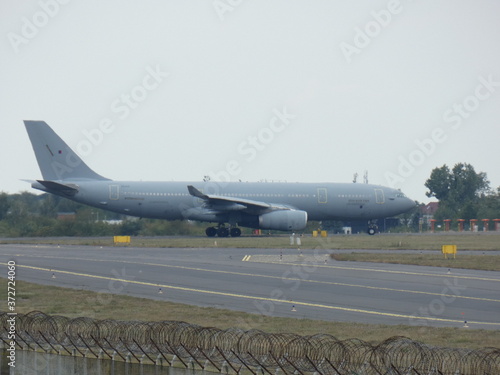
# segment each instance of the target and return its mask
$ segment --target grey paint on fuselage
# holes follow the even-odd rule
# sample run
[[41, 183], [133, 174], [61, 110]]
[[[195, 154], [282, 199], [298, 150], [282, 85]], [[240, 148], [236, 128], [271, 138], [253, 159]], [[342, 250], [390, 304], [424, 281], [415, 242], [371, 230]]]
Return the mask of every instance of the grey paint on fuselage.
[[[32, 187], [44, 191], [92, 206], [119, 213], [138, 217], [174, 220], [185, 219], [258, 228], [260, 224], [295, 229], [303, 229], [307, 220], [368, 220], [393, 216], [404, 212], [414, 207], [415, 203], [398, 190], [378, 185], [349, 183], [284, 183], [216, 182], [212, 181], [198, 182], [156, 182], [114, 181], [101, 176], [89, 168], [44, 121], [24, 121], [32, 143], [44, 180], [32, 181]], [[272, 214], [266, 218], [262, 221], [261, 215]]]
[[231, 182], [227, 183], [211, 182], [169, 182], [79, 181], [74, 181], [81, 189], [74, 199], [80, 202], [112, 211], [142, 217], [164, 219], [186, 219], [187, 209], [202, 207], [204, 202], [199, 198], [191, 196], [186, 187], [192, 185], [208, 194], [242, 198], [282, 205], [301, 210], [307, 211], [310, 220], [361, 219], [381, 218], [398, 214], [414, 206], [414, 202], [408, 200], [397, 190], [377, 185], [336, 183], [269, 183]]
[[[415, 206], [415, 203], [407, 198], [398, 190], [377, 185], [346, 183], [260, 183], [238, 182], [221, 183], [217, 182], [158, 182], [84, 181], [72, 180], [79, 188], [78, 194], [69, 198], [88, 205], [132, 216], [173, 220], [180, 219], [198, 219], [196, 209], [202, 209], [204, 202], [199, 198], [190, 195], [186, 187], [192, 185], [207, 193], [225, 196], [242, 198], [288, 206], [292, 208], [307, 211], [309, 220], [375, 219], [396, 215]], [[228, 222], [227, 217], [236, 213], [217, 214], [222, 222]], [[36, 182], [33, 187], [42, 190], [48, 190]], [[220, 221], [213, 217], [207, 216], [207, 221]]]

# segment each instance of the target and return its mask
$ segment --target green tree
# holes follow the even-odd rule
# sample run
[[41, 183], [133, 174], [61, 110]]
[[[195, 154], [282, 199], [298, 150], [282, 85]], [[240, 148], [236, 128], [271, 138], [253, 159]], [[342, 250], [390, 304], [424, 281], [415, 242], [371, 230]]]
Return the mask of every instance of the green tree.
[[483, 194], [490, 192], [489, 184], [486, 173], [482, 172], [476, 173], [472, 165], [460, 163], [455, 165], [452, 171], [451, 189], [449, 198], [457, 201], [462, 200], [469, 202], [475, 201], [478, 198]]
[[9, 210], [10, 203], [9, 202], [9, 195], [3, 192], [1, 193], [0, 194], [0, 220], [2, 220], [6, 217]]
[[477, 216], [479, 218], [495, 219], [500, 218], [500, 187], [498, 187], [496, 192], [485, 196], [480, 198]]
[[450, 192], [451, 186], [451, 173], [447, 165], [443, 165], [442, 167], [433, 169], [430, 178], [425, 182], [425, 186], [430, 190], [425, 195], [429, 197], [434, 197], [441, 201], [441, 200], [445, 201], [448, 197]]
[[430, 178], [425, 182], [425, 186], [430, 190], [425, 194], [429, 197], [434, 197], [438, 199], [440, 204], [436, 217], [439, 220], [447, 218], [452, 219], [460, 218], [467, 219], [475, 218], [478, 213], [480, 199], [486, 196], [490, 191], [489, 184], [486, 173], [482, 172], [477, 173], [472, 165], [465, 163], [458, 163], [450, 170], [447, 165], [432, 170]]
[[118, 229], [119, 233], [119, 235], [124, 235], [137, 236], [141, 230], [143, 226], [143, 221], [139, 220], [125, 220], [120, 226]]
[[41, 199], [39, 206], [39, 214], [48, 217], [55, 218], [57, 215], [57, 205], [58, 201], [56, 196], [49, 194], [45, 194]]

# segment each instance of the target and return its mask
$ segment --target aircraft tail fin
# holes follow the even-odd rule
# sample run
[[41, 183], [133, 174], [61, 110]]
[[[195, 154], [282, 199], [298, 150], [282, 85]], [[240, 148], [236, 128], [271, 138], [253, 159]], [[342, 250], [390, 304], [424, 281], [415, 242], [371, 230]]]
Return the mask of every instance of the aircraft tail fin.
[[109, 180], [98, 174], [88, 167], [83, 161], [49, 126], [45, 121], [24, 121], [32, 145], [44, 180], [52, 181], [73, 180]]

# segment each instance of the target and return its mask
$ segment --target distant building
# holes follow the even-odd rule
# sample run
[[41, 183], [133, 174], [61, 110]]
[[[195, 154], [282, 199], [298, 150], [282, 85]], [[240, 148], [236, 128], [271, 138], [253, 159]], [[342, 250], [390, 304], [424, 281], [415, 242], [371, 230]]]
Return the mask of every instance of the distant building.
[[121, 225], [123, 222], [123, 220], [119, 220], [115, 219], [113, 220], [102, 220], [102, 222], [103, 222], [110, 225]]
[[57, 219], [63, 221], [75, 221], [76, 219], [76, 213], [74, 212], [58, 212], [57, 215]]
[[429, 225], [431, 220], [434, 218], [435, 213], [439, 207], [439, 202], [430, 202], [424, 206], [420, 207], [420, 213], [423, 220], [423, 224], [425, 224]]

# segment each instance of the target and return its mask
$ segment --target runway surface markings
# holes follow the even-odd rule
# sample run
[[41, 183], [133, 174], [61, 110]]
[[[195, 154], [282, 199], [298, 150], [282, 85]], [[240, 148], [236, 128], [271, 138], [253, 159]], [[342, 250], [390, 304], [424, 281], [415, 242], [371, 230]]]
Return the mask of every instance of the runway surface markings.
[[[165, 264], [151, 263], [143, 263], [120, 260], [91, 259], [79, 258], [67, 258], [57, 257], [57, 259], [78, 260], [96, 262], [109, 262], [127, 264], [172, 268], [194, 271], [217, 273], [240, 276], [264, 278], [281, 280], [302, 282], [306, 283], [327, 285], [376, 290], [382, 290], [391, 292], [417, 294], [441, 297], [445, 297], [468, 300], [482, 301], [500, 303], [499, 299], [466, 296], [453, 294], [449, 294], [429, 292], [425, 292], [414, 290], [390, 288], [367, 285], [352, 284], [329, 281], [323, 281], [292, 277], [276, 276], [230, 271], [213, 270], [209, 269], [196, 267], [178, 266]], [[45, 256], [30, 256], [33, 257], [38, 257], [52, 259], [55, 257]]]
[[[33, 257], [56, 259], [77, 260], [99, 262], [108, 262], [161, 267], [166, 268], [172, 268], [206, 272], [228, 274], [242, 276], [275, 279], [303, 282], [307, 283], [349, 287], [367, 289], [390, 291], [394, 292], [425, 295], [443, 297], [447, 297], [459, 299], [473, 300], [500, 303], [498, 299], [485, 298], [457, 295], [409, 290], [393, 288], [381, 287], [353, 284], [334, 282], [313, 280], [300, 278], [294, 278], [266, 275], [229, 271], [215, 270], [193, 267], [169, 265], [154, 263], [150, 263], [115, 260], [109, 260], [86, 258], [75, 258], [44, 256], [26, 255], [16, 254], [16, 256]], [[285, 264], [297, 266], [295, 263], [275, 263], [278, 264]], [[456, 277], [458, 276], [445, 275], [448, 277]], [[315, 264], [313, 266], [320, 266]], [[329, 266], [321, 266], [325, 267]]]
[[[359, 309], [305, 302], [297, 301], [285, 301], [276, 298], [262, 297], [232, 293], [222, 292], [192, 288], [183, 287], [145, 282], [89, 274], [52, 269], [37, 267], [22, 265], [17, 264], [17, 267], [26, 268], [41, 271], [64, 274], [106, 280], [141, 285], [159, 287], [169, 289], [177, 290], [230, 297], [258, 301], [267, 301], [281, 304], [285, 303], [297, 306], [301, 306], [314, 307], [335, 310], [350, 312], [391, 317], [395, 318], [414, 319], [462, 324], [462, 320], [449, 319], [424, 316], [416, 316], [401, 314], [380, 312], [371, 310]], [[469, 324], [496, 326], [500, 327], [500, 323], [490, 322], [468, 321]], [[5, 265], [7, 263], [0, 263]]]
[[[429, 273], [391, 270], [372, 268], [350, 267], [341, 266], [325, 265], [321, 262], [312, 262], [308, 261], [291, 263], [290, 262], [276, 261], [267, 261], [251, 260], [252, 255], [246, 255], [241, 261], [250, 261], [254, 263], [269, 264], [284, 265], [295, 266], [300, 265], [311, 266], [334, 269], [347, 270], [374, 272], [394, 274], [399, 274], [420, 276], [441, 277], [447, 278], [448, 277], [453, 277], [463, 279], [485, 281], [500, 282], [500, 278], [483, 277], [475, 276], [437, 273]], [[17, 253], [19, 254], [0, 254], [0, 255], [9, 256], [28, 257], [54, 259], [79, 260], [102, 262], [118, 262], [134, 264], [139, 264], [163, 266], [169, 266], [156, 263], [142, 263], [127, 261], [101, 259], [89, 258], [57, 257], [59, 256], [27, 255]], [[224, 271], [212, 271], [215, 272], [226, 272]]]
[[[439, 273], [427, 273], [421, 272], [401, 271], [373, 268], [354, 267], [327, 265], [323, 264], [324, 259], [320, 262], [312, 262], [308, 261], [292, 263], [281, 261], [263, 261], [255, 260], [255, 257], [246, 254], [242, 261], [250, 261], [254, 263], [269, 264], [284, 265], [293, 266], [302, 265], [333, 269], [372, 272], [409, 275], [431, 277], [438, 277], [445, 278], [452, 277], [462, 279], [483, 281], [500, 282], [500, 278], [485, 277]], [[75, 258], [51, 256], [16, 254], [0, 254], [0, 255], [26, 257], [36, 257], [52, 259], [84, 260], [91, 261], [98, 261], [121, 262], [126, 263], [127, 261], [97, 259], [89, 258]], [[168, 266], [160, 264], [128, 262], [132, 264], [144, 264], [149, 265]], [[215, 272], [225, 272], [223, 271], [212, 271]]]

